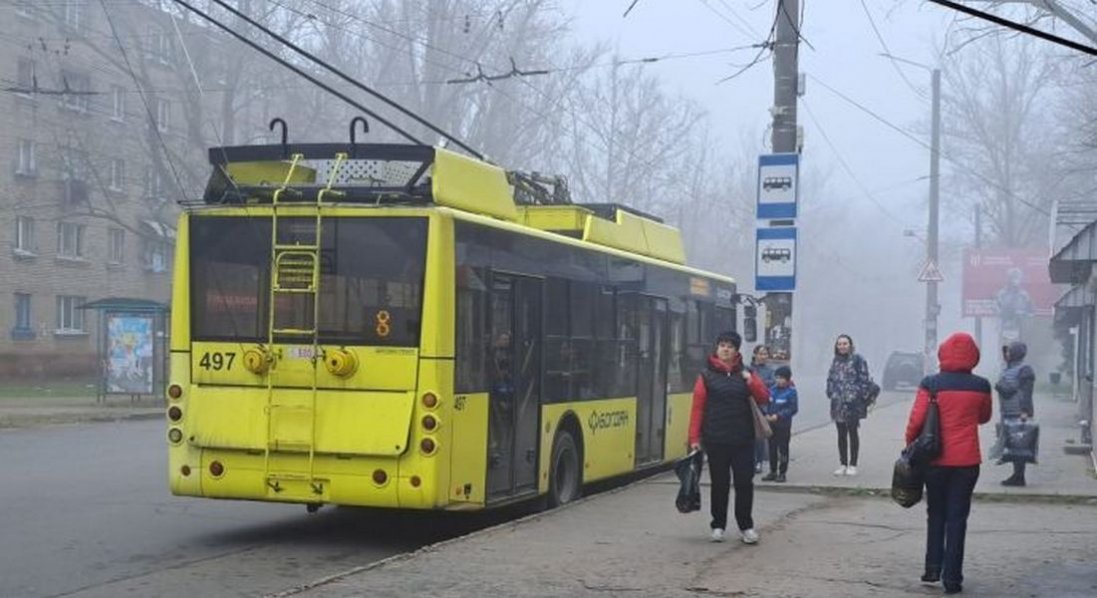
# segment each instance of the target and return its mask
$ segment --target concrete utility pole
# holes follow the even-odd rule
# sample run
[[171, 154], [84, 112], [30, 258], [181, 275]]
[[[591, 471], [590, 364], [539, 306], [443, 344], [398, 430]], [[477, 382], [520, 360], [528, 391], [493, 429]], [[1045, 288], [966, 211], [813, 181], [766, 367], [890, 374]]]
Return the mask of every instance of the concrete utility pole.
[[800, 36], [797, 21], [799, 17], [799, 0], [777, 0], [776, 35], [773, 48], [774, 58], [774, 104], [772, 109], [772, 149], [774, 153], [785, 152], [794, 153], [798, 151], [797, 136], [797, 106], [799, 73], [798, 68], [798, 48]]
[[[773, 153], [797, 153], [799, 149], [797, 119], [797, 106], [799, 91], [798, 52], [800, 37], [799, 26], [800, 0], [776, 0], [776, 27], [773, 45], [774, 79], [774, 102], [771, 109], [772, 121], [771, 143]], [[771, 353], [780, 356], [783, 352], [790, 361], [793, 347], [791, 327], [793, 310], [793, 294], [788, 292], [769, 292], [764, 299], [767, 316], [765, 322], [763, 342], [781, 344], [770, 348]], [[780, 339], [771, 337], [770, 330], [774, 328], [785, 331]]]
[[[932, 69], [932, 111], [929, 214], [927, 232], [927, 262], [938, 267], [939, 179], [940, 143], [940, 79], [941, 73], [939, 69]], [[929, 280], [926, 284], [925, 351], [927, 365], [933, 363], [933, 359], [936, 354], [938, 334], [937, 325], [937, 317], [939, 312], [937, 280]]]
[[[982, 247], [982, 225], [981, 227], [982, 213], [981, 204], [975, 204], [974, 225], [975, 229], [974, 246], [977, 251]], [[975, 338], [977, 346], [982, 347], [982, 316], [975, 316]]]

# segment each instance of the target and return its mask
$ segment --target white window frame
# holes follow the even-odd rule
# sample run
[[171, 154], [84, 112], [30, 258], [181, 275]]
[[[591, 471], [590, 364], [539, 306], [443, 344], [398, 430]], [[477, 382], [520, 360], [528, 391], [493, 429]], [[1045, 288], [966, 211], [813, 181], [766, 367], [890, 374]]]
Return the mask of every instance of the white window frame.
[[71, 180], [81, 181], [85, 179], [85, 169], [87, 165], [87, 156], [85, 152], [76, 148], [68, 147], [62, 148], [61, 178], [66, 181]]
[[108, 186], [110, 190], [117, 191], [122, 191], [125, 186], [125, 161], [120, 158], [113, 158], [110, 163], [109, 170], [109, 177]]
[[36, 145], [33, 140], [20, 138], [17, 142], [18, 146], [18, 159], [17, 163], [16, 174], [29, 177], [37, 175], [36, 149]]
[[13, 331], [20, 332], [33, 332], [32, 305], [32, 295], [28, 293], [15, 292], [14, 297], [15, 317], [14, 322]]
[[150, 272], [157, 273], [167, 272], [171, 250], [170, 244], [161, 239], [146, 237], [145, 242], [144, 255], [145, 269]]
[[34, 234], [34, 219], [26, 216], [17, 216], [15, 222], [16, 226], [14, 251], [18, 254], [25, 256], [32, 256], [36, 254]]
[[112, 85], [112, 112], [111, 119], [117, 122], [123, 122], [125, 119], [126, 90], [123, 86], [117, 85]]
[[[63, 90], [67, 84], [69, 90], [75, 92], [89, 92], [91, 89], [91, 83], [90, 74], [71, 71], [62, 71], [61, 87]], [[90, 102], [89, 94], [83, 93], [68, 93], [61, 95], [61, 105], [65, 108], [76, 112], [85, 113], [89, 112]]]
[[[33, 90], [35, 87], [35, 80], [37, 72], [36, 63], [33, 59], [27, 58], [19, 58], [17, 65], [17, 87]], [[34, 98], [33, 91], [27, 92], [17, 92], [17, 95], [26, 98]], [[25, 67], [29, 67], [29, 73], [24, 72]]]
[[57, 295], [57, 324], [56, 333], [61, 335], [68, 334], [85, 334], [84, 323], [84, 312], [76, 308], [86, 302], [86, 298], [81, 296], [73, 296]]
[[108, 263], [116, 265], [124, 264], [125, 259], [125, 229], [113, 227], [108, 230]]
[[86, 0], [65, 0], [63, 8], [63, 22], [66, 27], [79, 30], [83, 27], [85, 19], [87, 15], [86, 8]]
[[58, 222], [58, 236], [57, 255], [62, 258], [80, 260], [84, 259], [84, 245], [86, 226], [82, 224], [67, 222]]
[[148, 199], [160, 200], [164, 198], [164, 180], [162, 175], [155, 165], [149, 165], [146, 170], [145, 185], [145, 194]]
[[170, 123], [171, 106], [169, 100], [161, 98], [157, 100], [156, 126], [159, 131], [164, 132], [168, 131]]

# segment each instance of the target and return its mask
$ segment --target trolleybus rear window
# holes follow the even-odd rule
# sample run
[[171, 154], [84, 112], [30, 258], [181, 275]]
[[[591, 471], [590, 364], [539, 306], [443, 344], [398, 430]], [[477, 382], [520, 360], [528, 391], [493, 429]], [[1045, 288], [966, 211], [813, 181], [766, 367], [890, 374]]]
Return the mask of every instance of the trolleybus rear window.
[[[320, 255], [321, 273], [319, 297], [319, 342], [331, 344], [417, 346], [419, 342], [422, 296], [428, 221], [424, 218], [341, 217], [324, 219]], [[269, 333], [267, 326], [270, 293], [271, 225], [270, 218], [197, 216], [191, 219], [192, 334], [195, 341], [227, 341], [266, 342]], [[311, 294], [279, 295], [275, 300], [276, 321], [280, 327], [312, 329], [312, 298]], [[279, 218], [279, 244], [311, 243], [312, 218]], [[277, 342], [309, 342], [302, 339], [276, 337]]]

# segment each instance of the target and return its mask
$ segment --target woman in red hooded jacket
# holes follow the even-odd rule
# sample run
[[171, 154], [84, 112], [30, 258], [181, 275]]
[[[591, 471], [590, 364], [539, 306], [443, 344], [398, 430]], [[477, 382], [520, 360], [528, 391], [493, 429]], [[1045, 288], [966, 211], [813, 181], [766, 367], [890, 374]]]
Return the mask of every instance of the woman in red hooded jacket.
[[941, 452], [928, 468], [926, 476], [927, 524], [924, 582], [943, 581], [946, 594], [959, 593], [962, 589], [962, 570], [967, 522], [973, 491], [979, 475], [981, 459], [978, 426], [990, 421], [992, 408], [991, 387], [986, 379], [971, 373], [979, 361], [979, 349], [971, 336], [965, 333], [954, 333], [941, 344], [938, 351], [940, 371], [923, 379], [918, 389], [905, 434], [908, 445], [918, 436], [924, 424], [930, 400], [931, 389], [935, 393], [940, 417]]

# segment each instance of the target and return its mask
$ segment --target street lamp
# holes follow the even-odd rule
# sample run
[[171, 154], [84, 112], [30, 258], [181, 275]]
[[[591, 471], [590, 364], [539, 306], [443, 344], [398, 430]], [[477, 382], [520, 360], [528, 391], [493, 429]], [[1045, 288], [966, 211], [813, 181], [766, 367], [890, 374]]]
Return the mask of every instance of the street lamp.
[[[939, 176], [940, 142], [940, 69], [935, 68], [887, 53], [880, 53], [886, 58], [930, 71], [932, 88], [932, 108], [929, 207], [926, 248], [927, 268], [938, 266]], [[925, 352], [927, 368], [933, 361], [937, 346], [937, 318], [939, 311], [937, 281], [929, 279], [926, 283], [925, 335]]]

